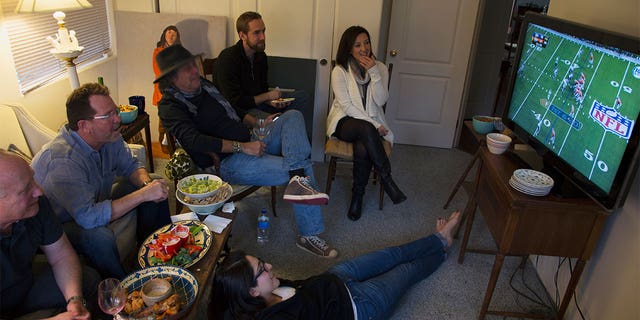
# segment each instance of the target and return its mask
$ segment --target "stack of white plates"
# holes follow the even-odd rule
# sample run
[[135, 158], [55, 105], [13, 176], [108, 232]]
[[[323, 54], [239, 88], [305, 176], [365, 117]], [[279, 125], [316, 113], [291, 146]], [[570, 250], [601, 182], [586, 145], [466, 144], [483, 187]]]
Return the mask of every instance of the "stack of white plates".
[[553, 178], [539, 171], [527, 169], [519, 169], [515, 170], [509, 181], [510, 186], [523, 193], [534, 196], [545, 196], [550, 192], [554, 184]]

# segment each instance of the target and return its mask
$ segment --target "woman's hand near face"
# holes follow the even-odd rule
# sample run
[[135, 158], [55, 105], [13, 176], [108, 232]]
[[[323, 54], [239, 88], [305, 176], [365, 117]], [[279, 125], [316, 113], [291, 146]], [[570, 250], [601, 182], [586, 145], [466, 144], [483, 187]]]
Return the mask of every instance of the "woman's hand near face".
[[378, 127], [378, 131], [381, 137], [382, 136], [386, 136], [389, 132], [389, 130], [388, 129], [383, 126], [385, 125], [380, 125], [382, 126]]
[[375, 58], [366, 56], [358, 56], [357, 59], [359, 63], [363, 68], [367, 70], [375, 66]]

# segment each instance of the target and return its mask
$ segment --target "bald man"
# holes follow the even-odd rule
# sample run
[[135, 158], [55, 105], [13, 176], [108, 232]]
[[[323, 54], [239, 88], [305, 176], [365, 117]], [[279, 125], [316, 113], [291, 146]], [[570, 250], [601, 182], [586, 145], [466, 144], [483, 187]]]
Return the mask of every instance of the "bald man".
[[[95, 270], [81, 267], [78, 257], [63, 231], [62, 226], [53, 212], [39, 185], [34, 181], [33, 172], [28, 163], [16, 155], [0, 149], [0, 225], [1, 241], [0, 262], [1, 286], [0, 301], [0, 318], [14, 318], [48, 308], [52, 312], [45, 316], [53, 316], [57, 319], [90, 319], [90, 314], [86, 305], [85, 297], [95, 304], [97, 297], [96, 293], [99, 277]], [[33, 261], [39, 248], [43, 251], [49, 263], [38, 263]], [[43, 313], [38, 313], [37, 317], [43, 317]]]

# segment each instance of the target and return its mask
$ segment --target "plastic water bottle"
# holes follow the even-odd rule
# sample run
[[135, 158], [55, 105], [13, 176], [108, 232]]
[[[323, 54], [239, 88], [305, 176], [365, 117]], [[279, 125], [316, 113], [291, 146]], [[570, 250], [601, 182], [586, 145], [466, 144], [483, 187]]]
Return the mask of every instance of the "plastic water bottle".
[[261, 211], [260, 215], [258, 216], [257, 227], [257, 242], [259, 246], [263, 246], [265, 243], [269, 241], [269, 229], [270, 225], [269, 218], [267, 214], [267, 211], [264, 207]]

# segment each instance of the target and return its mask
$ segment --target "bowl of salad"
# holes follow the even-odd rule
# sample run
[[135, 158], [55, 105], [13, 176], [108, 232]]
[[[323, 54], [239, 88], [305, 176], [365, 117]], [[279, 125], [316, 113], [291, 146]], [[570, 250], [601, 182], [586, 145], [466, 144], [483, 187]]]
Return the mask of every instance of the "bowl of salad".
[[186, 177], [180, 180], [177, 185], [177, 189], [184, 195], [192, 199], [201, 199], [213, 196], [218, 192], [223, 183], [221, 178], [215, 175], [209, 174], [194, 174]]
[[208, 215], [213, 213], [221, 207], [230, 199], [233, 194], [233, 190], [231, 186], [227, 183], [223, 183], [218, 192], [212, 196], [204, 198], [197, 199], [193, 199], [188, 196], [184, 195], [180, 190], [176, 190], [176, 199], [184, 205], [185, 205], [193, 212], [199, 215]]

